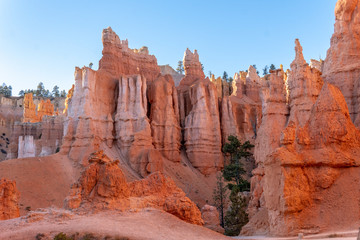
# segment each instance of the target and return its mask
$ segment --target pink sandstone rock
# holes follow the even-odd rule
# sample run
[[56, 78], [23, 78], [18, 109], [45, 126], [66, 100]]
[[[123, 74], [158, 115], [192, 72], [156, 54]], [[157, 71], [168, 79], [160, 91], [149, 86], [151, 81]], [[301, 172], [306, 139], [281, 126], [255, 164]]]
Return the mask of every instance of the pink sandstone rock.
[[190, 112], [186, 117], [185, 122], [185, 130], [184, 137], [187, 156], [194, 167], [199, 169], [201, 173], [205, 174], [205, 175], [213, 173], [219, 170], [223, 167], [223, 159], [221, 151], [221, 134], [218, 101], [216, 86], [207, 79], [199, 81], [190, 87], [189, 92], [192, 108]]
[[99, 63], [99, 70], [103, 70], [107, 72], [112, 76], [127, 75], [139, 74], [145, 77], [146, 81], [151, 82], [157, 78], [160, 72], [160, 68], [157, 64], [157, 60], [155, 56], [149, 54], [147, 47], [144, 47], [138, 50], [136, 49], [130, 49], [128, 46], [128, 40], [121, 40], [115, 32], [109, 27], [103, 30], [102, 38], [103, 46], [103, 56]]
[[359, 0], [338, 0], [335, 9], [335, 17], [336, 21], [334, 27], [334, 33], [331, 39], [331, 43], [323, 66], [323, 76], [324, 80], [329, 82], [340, 88], [346, 100], [352, 120], [356, 126], [360, 126], [360, 119], [359, 115], [360, 109], [360, 97], [359, 93], [360, 83], [360, 57], [359, 48], [360, 40], [356, 36], [360, 34], [360, 22], [359, 18], [360, 4]]
[[255, 145], [254, 155], [257, 167], [253, 172], [253, 176], [251, 179], [251, 193], [252, 193], [248, 207], [248, 211], [250, 222], [242, 228], [242, 233], [248, 235], [259, 234], [263, 234], [267, 233], [269, 226], [267, 218], [268, 213], [264, 196], [264, 191], [272, 191], [264, 183], [265, 162], [268, 155], [274, 152], [280, 145], [280, 139], [282, 130], [285, 128], [287, 121], [287, 117], [289, 113], [288, 107], [286, 103], [286, 96], [285, 77], [284, 72], [280, 69], [271, 72], [269, 80], [265, 81], [260, 93], [263, 109], [262, 123], [259, 129]]
[[4, 178], [0, 179], [0, 220], [6, 220], [14, 218], [18, 218], [20, 215], [18, 203], [19, 202], [20, 194], [17, 189], [16, 187], [16, 183], [15, 181], [11, 181]]
[[[262, 204], [253, 218], [262, 213], [263, 221], [257, 217], [257, 222], [250, 217], [249, 225], [243, 229], [243, 234], [253, 234], [248, 229], [261, 229], [262, 233], [278, 236], [295, 235], [300, 232], [305, 233], [315, 233], [352, 227], [359, 223], [359, 215], [358, 200], [360, 193], [356, 183], [360, 180], [360, 132], [352, 123], [345, 100], [340, 90], [331, 84], [325, 83], [315, 103], [311, 109], [309, 117], [303, 127], [297, 127], [293, 122], [284, 130], [280, 147], [266, 156], [263, 169], [256, 169], [262, 177], [261, 182], [262, 190]], [[252, 188], [252, 200], [254, 200], [256, 189]]]
[[217, 211], [216, 207], [205, 204], [201, 209], [202, 218], [204, 221], [204, 227], [206, 227], [212, 230], [223, 234], [226, 231], [220, 225], [219, 214], [218, 209]]
[[225, 97], [222, 99], [221, 116], [221, 120], [222, 138], [224, 143], [229, 135], [235, 135], [242, 141], [249, 141], [253, 143], [256, 138], [257, 132], [261, 122], [261, 110], [260, 91], [261, 81], [259, 76], [257, 75], [256, 70], [253, 66], [250, 66], [248, 72], [241, 72], [234, 74], [233, 91], [229, 98]]
[[181, 134], [179, 114], [178, 97], [171, 74], [160, 77], [154, 81], [152, 83], [148, 90], [149, 102], [151, 106], [150, 111], [150, 121], [152, 133], [152, 138], [155, 149], [157, 149], [168, 159], [175, 162], [180, 162], [180, 146]]
[[181, 81], [179, 86], [191, 86], [192, 84], [198, 80], [202, 80], [205, 78], [205, 74], [203, 73], [202, 66], [199, 60], [199, 56], [196, 49], [193, 54], [189, 49], [186, 49], [183, 60], [183, 64], [185, 72], [185, 76]]
[[222, 87], [223, 83], [221, 82], [223, 82], [221, 77], [219, 77], [215, 79], [215, 77], [213, 74], [210, 79], [211, 82], [214, 83], [215, 86], [217, 90], [217, 95], [220, 99], [223, 95], [223, 87], [222, 89], [223, 85]]
[[291, 64], [291, 71], [288, 79], [289, 101], [291, 112], [289, 121], [292, 121], [302, 127], [309, 118], [311, 108], [315, 102], [323, 84], [323, 81], [321, 77], [321, 73], [318, 69], [310, 67], [306, 62], [302, 53], [302, 48], [298, 39], [295, 39], [295, 53], [296, 51], [295, 60]]

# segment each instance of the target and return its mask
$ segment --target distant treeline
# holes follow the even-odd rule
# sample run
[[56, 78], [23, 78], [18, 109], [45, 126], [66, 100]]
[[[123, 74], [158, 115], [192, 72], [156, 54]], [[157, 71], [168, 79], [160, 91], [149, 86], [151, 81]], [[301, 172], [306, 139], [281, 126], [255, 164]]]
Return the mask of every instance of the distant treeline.
[[8, 97], [12, 96], [12, 87], [11, 85], [7, 86], [4, 82], [1, 87], [0, 85], [0, 94], [2, 94]]
[[54, 97], [66, 97], [67, 93], [65, 90], [60, 91], [58, 86], [56, 85], [54, 86], [52, 91], [50, 93], [50, 90], [46, 89], [45, 88], [43, 83], [41, 81], [37, 86], [37, 88], [36, 89], [32, 89], [22, 90], [19, 92], [19, 96], [23, 96], [27, 93], [32, 93], [34, 96], [47, 98]]

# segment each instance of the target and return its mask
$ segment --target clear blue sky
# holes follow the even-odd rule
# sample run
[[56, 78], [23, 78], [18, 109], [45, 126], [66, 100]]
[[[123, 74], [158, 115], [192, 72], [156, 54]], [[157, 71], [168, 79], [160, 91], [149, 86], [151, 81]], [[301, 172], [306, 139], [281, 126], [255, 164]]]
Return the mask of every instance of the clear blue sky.
[[312, 58], [317, 59], [321, 56], [324, 60], [330, 44], [330, 38], [333, 32], [335, 0], [277, 0], [269, 1], [265, 0], [201, 1], [191, 0], [171, 1], [167, 0], [121, 1], [19, 0], [0, 0], [0, 83], [4, 82], [13, 86], [13, 95], [17, 95], [20, 89], [35, 89], [40, 80], [50, 91], [55, 84], [62, 89], [69, 89], [74, 81], [73, 77], [74, 67], [94, 63], [93, 69], [97, 69], [102, 50], [101, 35], [102, 29], [111, 26], [121, 39], [128, 38], [130, 48], [149, 47], [150, 53], [155, 55], [160, 65], [169, 64], [175, 68], [178, 61], [182, 59], [185, 48], [197, 49], [205, 69], [205, 75], [210, 70], [218, 76], [226, 70], [231, 77], [237, 71], [247, 69], [250, 64], [256, 64], [259, 69], [271, 64], [289, 66], [294, 57], [294, 39], [299, 38], [304, 50], [304, 55], [307, 61]]

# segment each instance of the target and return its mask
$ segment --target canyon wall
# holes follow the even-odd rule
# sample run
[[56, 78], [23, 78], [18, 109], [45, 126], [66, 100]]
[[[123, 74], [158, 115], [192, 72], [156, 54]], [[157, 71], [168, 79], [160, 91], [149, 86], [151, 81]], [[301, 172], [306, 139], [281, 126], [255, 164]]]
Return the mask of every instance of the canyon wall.
[[[218, 86], [205, 77], [197, 52], [185, 51], [183, 62], [185, 73], [184, 77], [176, 88], [172, 75], [161, 75], [156, 59], [153, 55], [149, 55], [147, 48], [135, 50], [129, 48], [127, 41], [123, 41], [109, 28], [103, 31], [102, 39], [104, 47], [102, 58], [99, 65], [99, 70], [95, 71], [86, 67], [75, 69], [75, 81], [73, 93], [69, 95], [66, 101], [67, 106], [64, 130], [64, 139], [61, 152], [77, 162], [87, 166], [86, 156], [95, 150], [99, 150], [105, 147], [119, 152], [120, 156], [139, 176], [143, 177], [155, 171], [162, 170], [165, 160], [177, 163], [181, 162], [181, 149], [183, 149], [192, 166], [207, 176], [213, 174], [222, 169], [223, 165], [223, 158], [221, 150], [223, 142], [221, 127], [221, 107], [223, 97], [230, 95], [223, 91], [223, 82]], [[254, 132], [258, 123], [258, 113], [250, 106], [234, 125], [246, 125], [246, 130], [253, 133], [243, 134], [243, 139], [254, 137]], [[250, 72], [248, 87], [248, 93], [255, 101], [259, 101], [258, 91], [254, 89], [259, 77]], [[228, 118], [234, 119], [237, 111], [232, 111]], [[240, 106], [234, 108], [241, 112]], [[258, 109], [262, 106], [254, 103]], [[244, 126], [237, 126], [242, 131]], [[227, 134], [234, 134], [231, 130]]]
[[340, 88], [344, 96], [348, 106], [351, 118], [358, 128], [360, 125], [360, 116], [359, 118], [360, 106], [360, 56], [359, 49], [360, 39], [357, 37], [360, 33], [360, 2], [357, 0], [339, 0], [336, 5], [335, 10], [335, 17], [336, 21], [334, 27], [334, 33], [331, 39], [330, 47], [323, 65], [323, 76], [324, 80], [329, 82]]
[[263, 119], [256, 142], [255, 157], [257, 168], [253, 171], [254, 175], [251, 180], [251, 197], [248, 210], [250, 221], [242, 230], [242, 234], [264, 234], [278, 236], [296, 235], [300, 233], [308, 234], [353, 227], [359, 222], [359, 204], [357, 200], [360, 196], [360, 192], [356, 186], [359, 180], [359, 146], [360, 132], [352, 123], [348, 108], [342, 92], [336, 87], [322, 80], [321, 73], [316, 67], [310, 67], [304, 60], [300, 43], [296, 39], [295, 44], [295, 59], [291, 65], [289, 76], [284, 76], [283, 70], [272, 71], [269, 82], [263, 87], [261, 96], [263, 101]]

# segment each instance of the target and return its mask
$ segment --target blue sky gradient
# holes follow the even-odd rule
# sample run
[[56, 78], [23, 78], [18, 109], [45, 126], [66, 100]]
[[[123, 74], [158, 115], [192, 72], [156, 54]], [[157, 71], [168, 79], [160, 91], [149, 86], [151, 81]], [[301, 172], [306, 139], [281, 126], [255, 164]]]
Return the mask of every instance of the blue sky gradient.
[[156, 55], [159, 65], [169, 64], [176, 69], [177, 61], [182, 60], [185, 48], [197, 49], [206, 74], [210, 71], [221, 77], [224, 70], [232, 77], [236, 71], [247, 69], [250, 64], [256, 64], [261, 73], [264, 66], [273, 63], [278, 67], [282, 63], [286, 69], [294, 58], [294, 39], [299, 38], [304, 50], [304, 55], [307, 61], [326, 57], [326, 52], [330, 45], [330, 39], [333, 32], [335, 0], [308, 0], [294, 1], [277, 0], [269, 1], [263, 0], [193, 1], [112, 1], [28, 0], [0, 0], [0, 83], [4, 82], [13, 86], [13, 95], [17, 95], [21, 89], [35, 89], [40, 80], [50, 91], [55, 84], [67, 91], [73, 82], [74, 67], [94, 63], [93, 69], [97, 69], [102, 50], [101, 35], [102, 29], [111, 26], [121, 39], [128, 38], [130, 48], [138, 48], [148, 46], [150, 53]]

